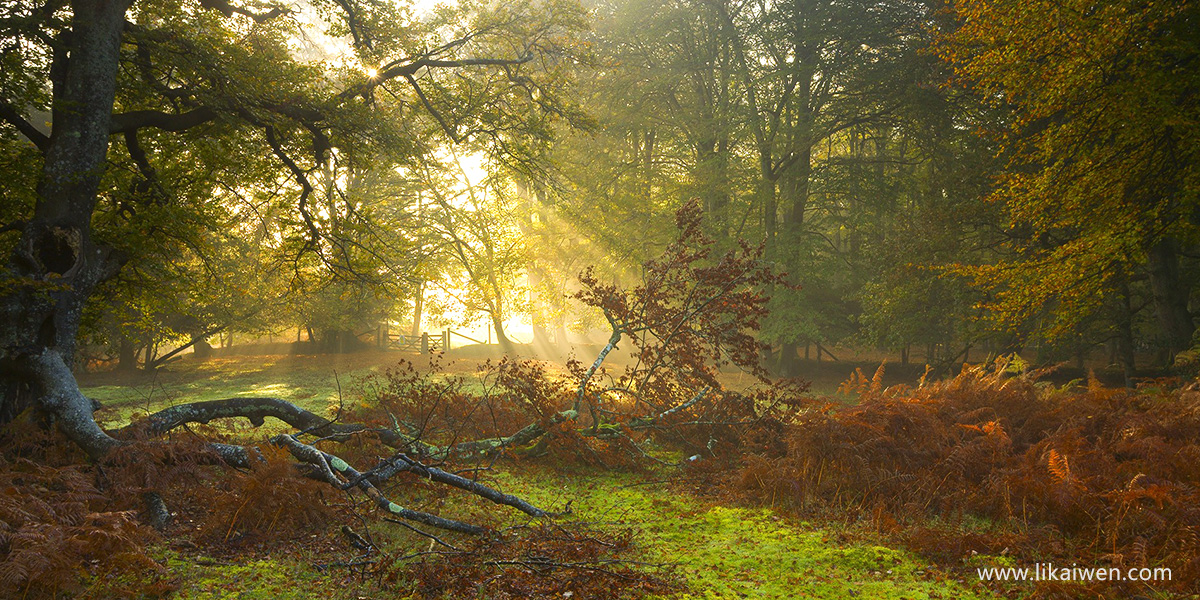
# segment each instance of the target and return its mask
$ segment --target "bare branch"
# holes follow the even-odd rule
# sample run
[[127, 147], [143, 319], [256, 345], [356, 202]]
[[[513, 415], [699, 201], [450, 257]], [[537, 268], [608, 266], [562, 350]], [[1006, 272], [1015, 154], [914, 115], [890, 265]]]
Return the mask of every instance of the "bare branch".
[[439, 124], [445, 134], [449, 137], [456, 143], [460, 143], [461, 140], [456, 131], [452, 129], [443, 116], [440, 111], [435, 108], [415, 79], [411, 74], [405, 74], [404, 76], [411, 85], [421, 101], [423, 105], [434, 117]]
[[217, 118], [217, 112], [208, 107], [201, 107], [184, 113], [174, 114], [151, 110], [134, 111], [127, 113], [113, 114], [111, 120], [110, 133], [124, 133], [147, 127], [154, 127], [165, 131], [180, 132], [209, 122]]
[[266, 138], [275, 155], [283, 162], [301, 187], [301, 192], [298, 202], [298, 209], [306, 226], [310, 233], [309, 244], [315, 246], [321, 236], [319, 230], [307, 209], [307, 201], [313, 190], [305, 171], [301, 169], [285, 151], [280, 143], [274, 126], [265, 126]]
[[49, 146], [49, 137], [44, 134], [29, 122], [12, 106], [6, 102], [0, 101], [0, 119], [11, 124], [25, 137], [31, 142], [44, 154], [47, 150]]
[[401, 472], [410, 472], [427, 479], [462, 489], [487, 499], [494, 503], [513, 507], [533, 517], [544, 517], [551, 516], [547, 512], [518, 497], [502, 493], [478, 482], [437, 468], [424, 465], [402, 453], [398, 453], [371, 471], [362, 475], [385, 479]]
[[367, 95], [376, 87], [395, 78], [412, 76], [424, 68], [454, 68], [470, 66], [487, 66], [518, 65], [531, 61], [534, 57], [533, 52], [527, 52], [522, 57], [509, 59], [497, 58], [471, 58], [450, 60], [446, 59], [435, 59], [427, 55], [421, 57], [411, 62], [387, 67], [376, 75], [363, 83], [349, 88], [338, 95], [339, 99], [347, 99]]
[[402, 507], [386, 498], [369, 480], [342, 459], [300, 442], [293, 435], [281, 434], [270, 439], [273, 444], [286, 448], [298, 459], [317, 467], [326, 482], [340, 489], [344, 484], [334, 473], [334, 471], [347, 477], [382, 509], [401, 518], [448, 530], [475, 535], [487, 534], [486, 528]]
[[255, 12], [241, 6], [236, 6], [227, 0], [200, 0], [200, 4], [205, 7], [217, 11], [227, 17], [231, 17], [236, 13], [250, 18], [258, 23], [262, 23], [266, 22], [290, 12], [288, 9], [277, 5], [268, 11], [261, 13]]

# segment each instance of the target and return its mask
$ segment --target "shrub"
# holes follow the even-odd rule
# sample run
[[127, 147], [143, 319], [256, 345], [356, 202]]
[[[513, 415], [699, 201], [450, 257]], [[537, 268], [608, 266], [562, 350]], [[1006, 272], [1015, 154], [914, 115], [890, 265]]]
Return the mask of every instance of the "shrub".
[[[786, 428], [784, 451], [749, 454], [729, 483], [738, 492], [798, 511], [869, 521], [883, 531], [909, 533], [907, 539], [937, 553], [954, 546], [964, 551], [994, 552], [1022, 543], [1027, 557], [1056, 556], [1099, 566], [1165, 566], [1173, 569], [1173, 581], [1156, 584], [1177, 591], [1193, 590], [1200, 578], [1200, 547], [1197, 543], [1200, 511], [1200, 392], [1157, 385], [1134, 391], [1108, 389], [1093, 380], [1083, 389], [1059, 389], [1035, 382], [1034, 374], [1008, 375], [1004, 364], [966, 368], [950, 381], [880, 389], [881, 372], [870, 381], [860, 373], [843, 387], [860, 393], [860, 403], [851, 407], [813, 406]], [[962, 523], [966, 516], [982, 517], [1009, 528], [993, 535], [977, 535], [965, 544], [961, 529], [936, 534], [938, 523]], [[1120, 584], [1098, 584], [1097, 589], [1121, 590]]]

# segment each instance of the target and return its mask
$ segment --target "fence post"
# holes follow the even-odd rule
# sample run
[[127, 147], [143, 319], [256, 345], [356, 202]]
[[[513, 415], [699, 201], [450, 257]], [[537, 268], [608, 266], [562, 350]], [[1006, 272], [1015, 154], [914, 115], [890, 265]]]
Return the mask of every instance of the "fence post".
[[448, 352], [450, 349], [450, 329], [448, 328], [443, 331], [442, 352]]
[[427, 332], [423, 332], [421, 336], [421, 354], [430, 354], [429, 341], [429, 336]]

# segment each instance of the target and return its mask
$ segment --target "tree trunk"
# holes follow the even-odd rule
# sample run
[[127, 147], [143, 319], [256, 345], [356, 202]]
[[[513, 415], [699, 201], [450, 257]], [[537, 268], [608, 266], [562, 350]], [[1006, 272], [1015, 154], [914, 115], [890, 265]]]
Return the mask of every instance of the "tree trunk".
[[147, 342], [144, 351], [145, 351], [143, 363], [144, 369], [148, 371], [153, 370], [154, 366], [154, 356], [156, 353], [154, 340], [152, 340]]
[[412, 325], [410, 329], [410, 334], [413, 338], [419, 336], [421, 332], [421, 324], [423, 308], [423, 302], [425, 282], [421, 281], [417, 288], [414, 304], [414, 308], [412, 321]]
[[504, 353], [509, 354], [513, 353], [515, 349], [513, 343], [504, 333], [503, 324], [497, 313], [493, 312], [490, 316], [495, 333], [497, 338], [497, 342]]
[[1159, 242], [1152, 247], [1149, 254], [1149, 274], [1157, 318], [1166, 344], [1169, 357], [1168, 363], [1173, 360], [1175, 354], [1190, 349], [1195, 328], [1193, 319], [1188, 309], [1188, 304], [1190, 293], [1190, 284], [1181, 277], [1178, 256], [1178, 242], [1170, 237]]
[[1133, 311], [1128, 284], [1123, 282], [1121, 292], [1122, 309], [1119, 316], [1117, 345], [1123, 371], [1125, 385], [1128, 389], [1133, 387], [1133, 379], [1136, 375], [1136, 359], [1134, 346], [1133, 325]]
[[[794, 163], [782, 173], [779, 187], [780, 199], [786, 208], [780, 247], [799, 248], [803, 235], [812, 168], [812, 127], [814, 116], [808, 105], [811, 94], [812, 72], [806, 78], [802, 76], [796, 90], [798, 106], [802, 107], [789, 134], [789, 141], [796, 155]], [[796, 339], [784, 344], [781, 360], [781, 369], [785, 375], [793, 376], [799, 373]], [[801, 272], [800, 253], [794, 250], [784, 253], [782, 257], [790, 282], [799, 285]], [[818, 342], [816, 360], [820, 361], [821, 349]]]
[[780, 374], [786, 377], [793, 377], [799, 375], [798, 344], [791, 342], [784, 342], [781, 348], [779, 366]]
[[91, 221], [107, 154], [122, 32], [128, 0], [77, 0], [72, 3], [71, 31], [60, 37], [50, 70], [53, 83], [53, 127], [45, 152], [36, 205], [8, 261], [6, 281], [0, 282], [0, 360], [3, 396], [0, 402], [0, 419], [9, 419], [35, 403], [59, 416], [60, 426], [90, 452], [98, 449], [93, 434], [100, 431], [91, 418], [90, 403], [79, 392], [69, 367], [74, 359], [76, 339], [84, 304], [96, 284], [114, 274], [120, 263], [109, 249], [96, 246], [91, 237]]
[[776, 182], [765, 177], [759, 178], [757, 195], [763, 211], [764, 247], [764, 258], [768, 261], [775, 260], [776, 252], [778, 221], [778, 209], [776, 195]]
[[564, 316], [560, 314], [556, 319], [556, 329], [555, 340], [560, 352], [565, 356], [570, 352], [570, 345]]
[[545, 312], [539, 300], [537, 291], [543, 286], [544, 274], [539, 266], [535, 261], [531, 261], [527, 267], [527, 279], [529, 291], [529, 312], [533, 338], [532, 342], [535, 349], [540, 353], [548, 352], [551, 347], [548, 330], [545, 320]]
[[119, 343], [117, 371], [127, 373], [135, 371], [137, 367], [137, 355], [136, 348], [131, 340], [127, 336], [122, 336]]

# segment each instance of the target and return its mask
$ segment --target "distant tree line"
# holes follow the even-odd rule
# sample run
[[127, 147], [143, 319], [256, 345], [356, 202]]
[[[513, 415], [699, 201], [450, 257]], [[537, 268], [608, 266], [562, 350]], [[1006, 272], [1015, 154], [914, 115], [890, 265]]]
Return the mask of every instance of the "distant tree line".
[[1143, 367], [1195, 363], [1195, 284], [1200, 276], [1200, 204], [1197, 197], [1197, 12], [1196, 3], [1091, 2], [790, 0], [774, 3], [733, 0], [613, 0], [596, 5], [593, 44], [598, 57], [579, 96], [600, 124], [595, 132], [572, 133], [554, 149], [559, 185], [554, 205], [609, 254], [635, 256], [645, 251], [645, 222], [665, 223], [666, 209], [690, 197], [702, 198], [710, 233], [729, 243], [738, 237], [764, 241], [768, 258], [801, 287], [775, 289], [764, 335], [774, 346], [772, 361], [783, 373], [796, 373], [798, 356], [818, 357], [832, 344], [885, 348], [905, 362], [914, 355], [941, 367], [1018, 350], [1045, 362], [1105, 357], [1132, 378], [1139, 356]]

